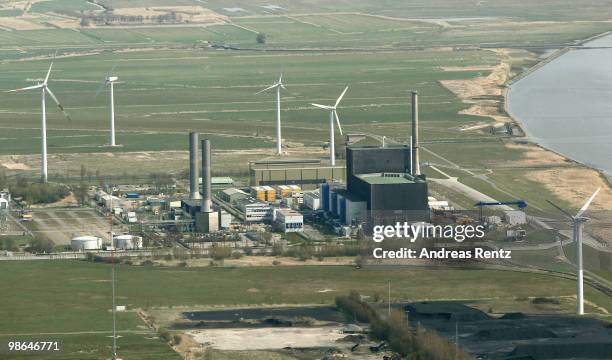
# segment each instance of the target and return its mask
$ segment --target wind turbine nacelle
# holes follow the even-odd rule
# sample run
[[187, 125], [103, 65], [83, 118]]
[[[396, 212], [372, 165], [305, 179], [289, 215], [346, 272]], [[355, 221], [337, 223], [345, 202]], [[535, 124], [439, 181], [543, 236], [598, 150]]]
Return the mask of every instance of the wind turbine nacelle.
[[106, 82], [108, 83], [113, 82], [118, 80], [118, 77], [116, 76], [110, 76], [106, 78]]

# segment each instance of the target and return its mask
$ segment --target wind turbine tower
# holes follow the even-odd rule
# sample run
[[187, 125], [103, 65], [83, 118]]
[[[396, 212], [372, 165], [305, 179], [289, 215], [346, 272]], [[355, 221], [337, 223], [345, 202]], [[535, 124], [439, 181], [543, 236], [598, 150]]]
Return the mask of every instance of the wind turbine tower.
[[314, 103], [311, 105], [325, 110], [329, 110], [329, 142], [330, 160], [331, 166], [335, 166], [335, 157], [334, 122], [334, 117], [335, 119], [341, 136], [342, 134], [342, 130], [339, 118], [337, 112], [337, 108], [348, 89], [348, 85], [338, 98], [334, 106], [323, 105]]
[[41, 181], [46, 184], [48, 180], [47, 161], [47, 142], [46, 119], [46, 94], [48, 94], [62, 112], [67, 119], [70, 120], [70, 118], [57, 98], [48, 86], [48, 82], [53, 65], [53, 63], [51, 63], [43, 82], [36, 85], [8, 91], [6, 92], [18, 92], [37, 89], [41, 89]]
[[576, 245], [576, 257], [577, 279], [577, 315], [584, 315], [583, 270], [582, 239], [583, 239], [582, 233], [585, 222], [589, 220], [587, 217], [582, 216], [602, 188], [598, 188], [580, 209], [576, 215], [572, 215], [552, 202], [547, 200], [549, 203], [560, 211], [572, 221], [573, 225], [573, 240]]
[[115, 115], [114, 92], [114, 83], [118, 81], [118, 77], [113, 75], [112, 74], [116, 66], [113, 66], [111, 70], [107, 74], [103, 82], [96, 93], [95, 97], [97, 97], [101, 91], [104, 86], [109, 86], [110, 108], [110, 146], [112, 147], [119, 146], [116, 144], [115, 129]]
[[256, 95], [267, 91], [272, 89], [276, 89], [276, 95], [277, 99], [276, 104], [276, 111], [277, 115], [276, 122], [276, 134], [277, 144], [276, 151], [278, 155], [282, 155], [282, 150], [281, 127], [281, 109], [280, 105], [281, 95], [281, 89], [287, 90], [282, 82], [282, 71], [279, 78], [275, 83], [260, 91], [256, 93]]

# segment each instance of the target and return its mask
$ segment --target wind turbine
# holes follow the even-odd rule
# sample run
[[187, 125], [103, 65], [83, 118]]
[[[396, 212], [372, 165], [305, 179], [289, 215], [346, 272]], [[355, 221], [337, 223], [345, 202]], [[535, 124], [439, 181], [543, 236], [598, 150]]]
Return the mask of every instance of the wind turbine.
[[547, 200], [550, 204], [567, 216], [573, 223], [573, 239], [576, 245], [577, 269], [577, 315], [584, 315], [583, 276], [583, 267], [582, 244], [582, 232], [584, 223], [590, 219], [582, 216], [598, 193], [602, 189], [599, 187], [584, 204], [575, 216], [572, 215], [552, 202]]
[[50, 66], [43, 82], [36, 85], [13, 90], [5, 91], [8, 92], [18, 92], [37, 89], [41, 89], [41, 156], [42, 160], [41, 179], [42, 183], [47, 183], [48, 178], [47, 167], [47, 147], [46, 124], [46, 106], [45, 102], [47, 92], [49, 95], [69, 121], [70, 119], [69, 115], [66, 112], [61, 104], [48, 86], [48, 82], [53, 65], [53, 61]]
[[340, 102], [344, 96], [348, 89], [347, 85], [342, 94], [338, 98], [334, 106], [323, 105], [314, 103], [312, 103], [313, 106], [330, 111], [329, 124], [330, 137], [329, 140], [330, 158], [331, 166], [335, 166], [335, 154], [334, 131], [334, 117], [338, 126], [341, 136], [342, 134], [342, 130], [341, 126], [337, 112], [337, 108]]
[[276, 124], [277, 146], [277, 154], [280, 155], [282, 154], [281, 126], [280, 111], [281, 88], [287, 90], [282, 82], [282, 71], [279, 78], [273, 85], [272, 85], [256, 93], [256, 95], [272, 89], [276, 89], [277, 101], [277, 117]]
[[118, 79], [118, 77], [111, 75], [115, 69], [116, 65], [114, 65], [111, 70], [107, 74], [102, 84], [96, 93], [96, 97], [98, 96], [104, 86], [106, 85], [110, 86], [110, 146], [112, 147], [117, 146], [115, 139], [115, 119], [114, 96], [114, 84]]

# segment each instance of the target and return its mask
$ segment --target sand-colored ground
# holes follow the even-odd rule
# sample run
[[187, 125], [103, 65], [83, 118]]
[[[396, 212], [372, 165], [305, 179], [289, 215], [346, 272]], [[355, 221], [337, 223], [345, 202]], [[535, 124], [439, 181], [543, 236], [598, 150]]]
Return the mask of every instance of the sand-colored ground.
[[2, 27], [17, 30], [30, 30], [43, 29], [48, 28], [45, 26], [32, 21], [28, 21], [28, 17], [23, 16], [21, 17], [0, 17], [0, 27]]
[[471, 105], [467, 109], [460, 111], [460, 114], [470, 115], [484, 117], [494, 120], [493, 124], [488, 121], [478, 124], [471, 124], [462, 130], [478, 130], [491, 126], [499, 126], [512, 121], [508, 115], [500, 111], [500, 109], [505, 90], [504, 85], [508, 80], [511, 75], [511, 64], [520, 64], [533, 60], [534, 54], [526, 51], [510, 49], [492, 49], [500, 58], [500, 63], [494, 66], [443, 67], [442, 70], [450, 72], [465, 71], [478, 71], [489, 72], [489, 75], [477, 77], [472, 79], [450, 80], [441, 80], [440, 83], [458, 97], [465, 103]]
[[344, 337], [339, 326], [330, 326], [326, 327], [304, 328], [293, 327], [289, 328], [234, 329], [217, 329], [190, 331], [188, 333], [197, 343], [204, 344], [216, 349], [225, 350], [259, 350], [282, 349], [286, 347], [299, 348], [332, 347], [336, 346], [336, 340], [340, 339]]
[[529, 173], [533, 179], [545, 185], [546, 188], [560, 198], [568, 202], [574, 207], [579, 208], [591, 195], [596, 188], [602, 187], [602, 189], [590, 207], [591, 210], [612, 210], [612, 192], [607, 183], [599, 172], [586, 168], [578, 167], [576, 168], [557, 168], [542, 170], [536, 170]]
[[507, 161], [503, 164], [509, 166], [515, 165], [520, 166], [531, 166], [554, 165], [568, 164], [568, 161], [563, 157], [555, 153], [533, 144], [521, 144], [512, 142], [508, 142], [504, 145], [511, 150], [521, 150], [524, 158], [515, 162], [511, 161]]
[[[166, 15], [173, 12], [176, 13], [177, 17], [180, 16], [180, 22], [188, 21], [192, 23], [226, 22], [228, 21], [228, 17], [215, 12], [209, 9], [198, 6], [156, 6], [154, 7], [146, 7], [120, 8], [114, 9], [113, 14], [123, 16], [143, 16], [146, 22], [155, 22], [154, 18], [161, 15]], [[147, 16], [150, 20], [146, 20]]]

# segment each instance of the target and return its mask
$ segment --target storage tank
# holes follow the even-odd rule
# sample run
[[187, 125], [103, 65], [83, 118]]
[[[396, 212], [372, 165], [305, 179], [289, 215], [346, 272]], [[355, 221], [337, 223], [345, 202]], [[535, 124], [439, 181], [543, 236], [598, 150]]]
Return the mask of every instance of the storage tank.
[[71, 239], [71, 246], [72, 250], [76, 251], [99, 250], [102, 248], [102, 240], [100, 237], [90, 236], [78, 236]]
[[115, 237], [115, 246], [119, 249], [129, 249], [127, 250], [141, 249], [143, 246], [142, 238], [138, 236], [128, 235], [119, 235]]

